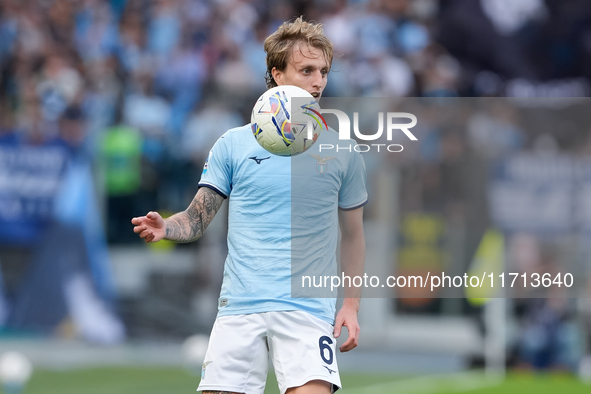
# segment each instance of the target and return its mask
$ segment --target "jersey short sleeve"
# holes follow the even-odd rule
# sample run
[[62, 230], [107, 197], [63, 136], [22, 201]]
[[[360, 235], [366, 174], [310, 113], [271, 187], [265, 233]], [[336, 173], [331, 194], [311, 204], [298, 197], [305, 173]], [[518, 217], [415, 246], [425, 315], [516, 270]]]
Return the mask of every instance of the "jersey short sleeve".
[[210, 151], [204, 166], [201, 178], [198, 184], [199, 187], [207, 187], [214, 190], [226, 199], [230, 193], [232, 186], [231, 155], [231, 150], [230, 133], [227, 132], [219, 138]]
[[342, 186], [339, 193], [339, 208], [346, 210], [350, 210], [358, 208], [366, 204], [368, 200], [368, 196], [366, 186], [366, 170], [364, 161], [362, 155], [358, 152], [352, 152], [349, 156], [349, 162], [346, 174], [344, 176]]

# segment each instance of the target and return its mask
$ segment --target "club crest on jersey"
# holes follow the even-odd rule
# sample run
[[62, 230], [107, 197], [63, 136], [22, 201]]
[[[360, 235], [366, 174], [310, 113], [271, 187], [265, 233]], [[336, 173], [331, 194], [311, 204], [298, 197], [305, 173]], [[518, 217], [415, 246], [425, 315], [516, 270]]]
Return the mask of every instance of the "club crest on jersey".
[[321, 174], [323, 174], [327, 172], [328, 163], [327, 162], [336, 158], [337, 157], [328, 157], [322, 158], [321, 156], [315, 155], [310, 153], [309, 155], [313, 157], [317, 160], [316, 167], [317, 171]]

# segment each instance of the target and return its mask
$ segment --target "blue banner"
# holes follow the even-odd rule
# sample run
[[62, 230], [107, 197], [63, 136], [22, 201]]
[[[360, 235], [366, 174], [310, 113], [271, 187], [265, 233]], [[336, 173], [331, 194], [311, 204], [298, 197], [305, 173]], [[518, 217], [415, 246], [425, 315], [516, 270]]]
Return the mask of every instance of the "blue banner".
[[547, 234], [564, 234], [582, 231], [587, 232], [591, 231], [591, 161], [570, 155], [556, 155], [525, 153], [505, 159], [494, 166], [489, 188], [490, 213], [494, 224], [505, 231], [516, 232], [520, 231]]
[[27, 245], [35, 242], [45, 225], [53, 214], [53, 202], [58, 191], [67, 161], [68, 151], [61, 145], [44, 145], [34, 146], [17, 143], [13, 141], [0, 141], [0, 244], [22, 244]]

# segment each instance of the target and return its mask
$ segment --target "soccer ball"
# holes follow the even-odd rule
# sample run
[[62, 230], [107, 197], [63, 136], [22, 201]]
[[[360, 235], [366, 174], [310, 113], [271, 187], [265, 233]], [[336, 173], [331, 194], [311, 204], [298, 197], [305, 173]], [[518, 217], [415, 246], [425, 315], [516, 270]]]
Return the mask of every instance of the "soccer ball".
[[[255, 104], [251, 116], [251, 123], [252, 131], [258, 143], [269, 152], [281, 156], [295, 156], [308, 150], [315, 142], [323, 129], [328, 128], [320, 112], [320, 108], [314, 97], [309, 93], [301, 88], [289, 85], [283, 85], [271, 89], [262, 94]], [[296, 105], [292, 104], [297, 97]]]
[[0, 379], [6, 392], [19, 392], [27, 382], [32, 374], [33, 368], [32, 364], [28, 358], [19, 352], [9, 351], [0, 355]]

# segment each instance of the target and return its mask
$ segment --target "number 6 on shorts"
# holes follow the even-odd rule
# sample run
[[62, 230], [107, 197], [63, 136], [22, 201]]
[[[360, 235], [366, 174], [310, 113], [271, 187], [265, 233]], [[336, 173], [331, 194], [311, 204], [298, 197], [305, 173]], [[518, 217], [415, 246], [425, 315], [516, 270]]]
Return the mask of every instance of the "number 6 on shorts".
[[[319, 339], [319, 343], [320, 355], [323, 361], [327, 364], [331, 365], [333, 362], [333, 352], [331, 347], [330, 346], [333, 342], [333, 341], [330, 337], [326, 336], [321, 336]], [[325, 351], [328, 352], [328, 357], [325, 357]]]

